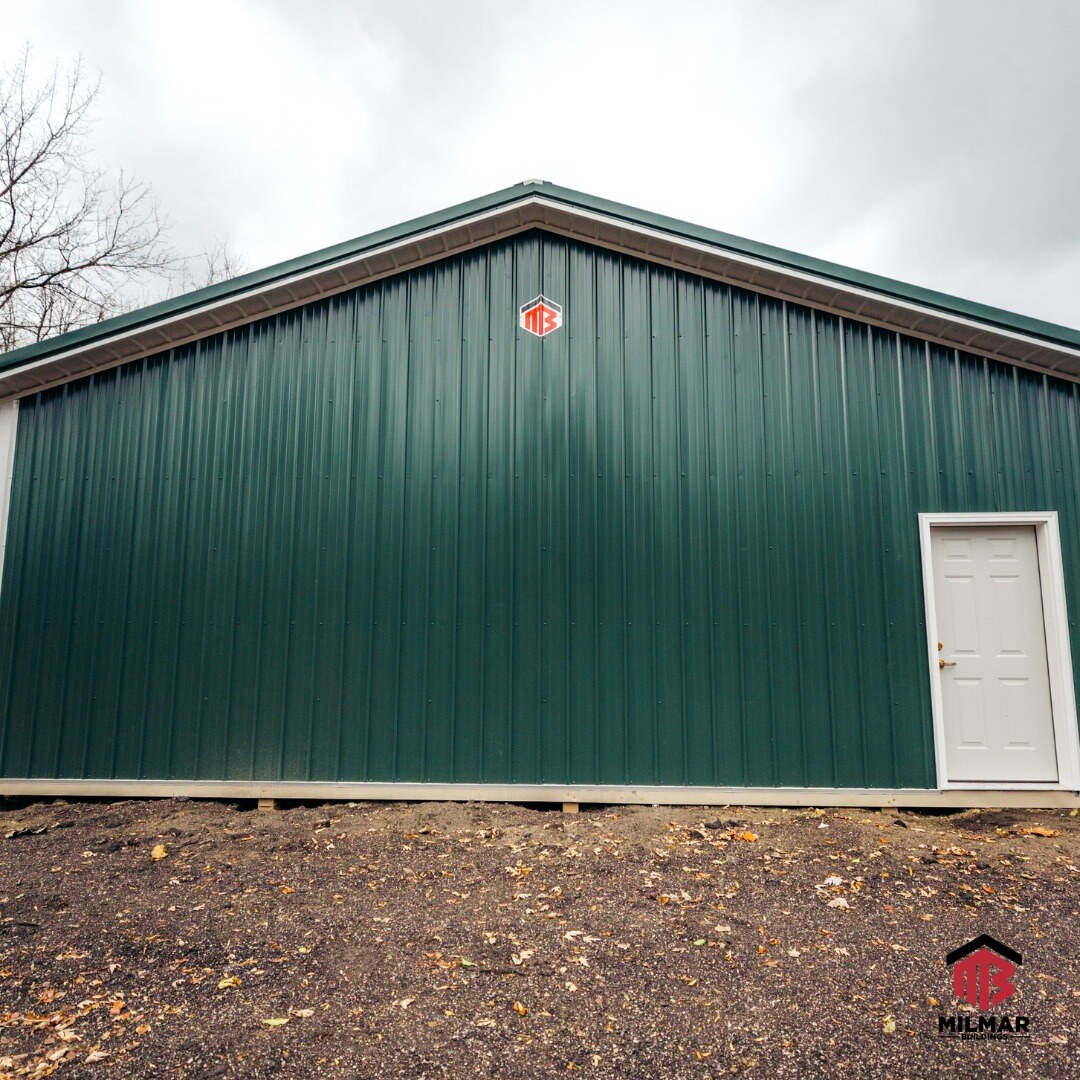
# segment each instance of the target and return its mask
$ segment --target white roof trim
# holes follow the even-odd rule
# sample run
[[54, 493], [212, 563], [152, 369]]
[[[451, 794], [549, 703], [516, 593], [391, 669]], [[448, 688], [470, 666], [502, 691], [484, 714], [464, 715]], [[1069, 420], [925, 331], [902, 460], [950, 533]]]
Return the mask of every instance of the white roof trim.
[[39, 359], [0, 373], [0, 399], [16, 398], [203, 338], [536, 227], [713, 279], [936, 343], [1080, 382], [1080, 350], [1019, 332], [778, 263], [535, 194], [527, 194], [520, 199], [296, 274]]

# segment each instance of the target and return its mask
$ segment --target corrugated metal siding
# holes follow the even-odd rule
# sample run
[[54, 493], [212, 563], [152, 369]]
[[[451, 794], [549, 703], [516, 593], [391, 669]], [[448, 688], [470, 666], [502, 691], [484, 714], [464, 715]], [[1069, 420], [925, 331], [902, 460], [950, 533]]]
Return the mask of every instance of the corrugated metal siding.
[[[0, 606], [0, 772], [2, 776], [931, 787], [934, 783], [917, 524], [919, 511], [1060, 510], [1069, 597], [1077, 610], [1080, 388], [538, 233], [529, 234], [23, 400], [20, 413], [11, 521]], [[542, 291], [565, 305], [566, 326], [542, 341], [517, 330], [517, 306]]]

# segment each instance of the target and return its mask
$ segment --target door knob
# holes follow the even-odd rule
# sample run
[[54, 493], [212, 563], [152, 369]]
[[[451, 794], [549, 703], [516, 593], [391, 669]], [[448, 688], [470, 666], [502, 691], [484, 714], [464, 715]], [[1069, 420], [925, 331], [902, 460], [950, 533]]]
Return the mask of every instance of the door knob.
[[956, 662], [950, 662], [943, 659], [939, 658], [939, 668], [943, 669], [947, 667], [956, 666]]

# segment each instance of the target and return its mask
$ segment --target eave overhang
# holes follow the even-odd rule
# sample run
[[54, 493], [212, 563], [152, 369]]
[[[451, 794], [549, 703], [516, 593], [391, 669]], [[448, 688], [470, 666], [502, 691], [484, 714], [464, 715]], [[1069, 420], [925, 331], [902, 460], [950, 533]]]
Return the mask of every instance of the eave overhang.
[[266, 317], [532, 229], [539, 229], [928, 341], [1080, 382], [1080, 332], [1057, 326], [632, 209], [543, 183], [521, 185], [449, 210], [112, 319], [0, 356], [0, 399], [19, 397]]

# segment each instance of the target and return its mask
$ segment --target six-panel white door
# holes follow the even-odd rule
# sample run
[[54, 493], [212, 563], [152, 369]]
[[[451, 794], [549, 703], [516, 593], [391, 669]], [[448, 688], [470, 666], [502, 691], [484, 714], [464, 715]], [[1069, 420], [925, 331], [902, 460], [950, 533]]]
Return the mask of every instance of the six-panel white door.
[[1034, 526], [943, 526], [930, 529], [939, 645], [937, 676], [940, 680], [948, 782], [1055, 782], [1058, 776], [1037, 541]]

